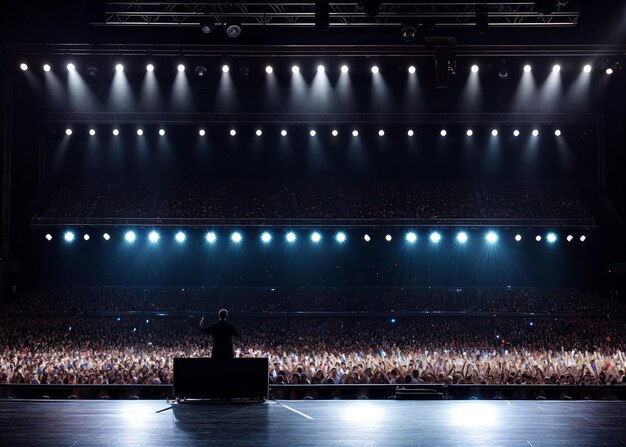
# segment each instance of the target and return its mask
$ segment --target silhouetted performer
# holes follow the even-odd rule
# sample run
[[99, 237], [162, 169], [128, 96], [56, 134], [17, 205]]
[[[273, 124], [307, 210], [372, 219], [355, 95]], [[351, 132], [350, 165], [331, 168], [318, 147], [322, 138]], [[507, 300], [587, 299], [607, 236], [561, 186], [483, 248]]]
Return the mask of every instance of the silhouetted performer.
[[202, 334], [208, 334], [212, 335], [213, 341], [212, 358], [230, 358], [234, 357], [232, 337], [240, 337], [234, 325], [227, 323], [226, 320], [228, 313], [227, 309], [223, 309], [218, 312], [219, 322], [205, 328], [203, 325], [204, 316], [200, 321], [200, 326]]

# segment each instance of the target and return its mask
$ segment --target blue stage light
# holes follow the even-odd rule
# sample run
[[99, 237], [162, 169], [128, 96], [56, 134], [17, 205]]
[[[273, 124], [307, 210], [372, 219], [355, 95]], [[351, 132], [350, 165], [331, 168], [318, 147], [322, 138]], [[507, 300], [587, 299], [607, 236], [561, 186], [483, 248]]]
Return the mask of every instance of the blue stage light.
[[217, 239], [216, 233], [212, 232], [208, 232], [205, 237], [206, 241], [211, 244], [215, 243]]
[[547, 237], [547, 241], [550, 243], [555, 243], [557, 240], [557, 236], [555, 233], [551, 232], [552, 233], [548, 233]]
[[492, 244], [496, 243], [498, 239], [498, 236], [495, 232], [491, 231], [486, 234], [485, 238], [488, 243]]
[[296, 236], [294, 232], [290, 232], [286, 234], [286, 238], [287, 242], [292, 243], [296, 241]]
[[395, 318], [391, 318], [390, 321], [393, 325], [394, 324], [396, 323], [396, 319]]
[[233, 232], [231, 236], [231, 241], [235, 243], [239, 243], [242, 241], [242, 237], [241, 233], [237, 232]]
[[66, 242], [73, 242], [75, 238], [75, 234], [71, 231], [67, 231], [64, 235], [64, 238]]
[[180, 231], [176, 233], [175, 238], [176, 242], [181, 243], [182, 243], [186, 240], [186, 236], [184, 232]]
[[340, 243], [344, 243], [346, 240], [347, 239], [345, 233], [341, 232], [338, 232], [336, 236], [336, 241]]
[[156, 243], [159, 241], [160, 237], [159, 233], [155, 231], [151, 231], [153, 232], [150, 232], [148, 238], [151, 243]]
[[265, 232], [261, 234], [261, 239], [263, 243], [268, 243], [271, 241], [272, 237], [270, 233], [269, 232]]
[[460, 244], [464, 244], [467, 242], [468, 238], [468, 237], [467, 233], [463, 232], [459, 232], [457, 235], [457, 240]]
[[417, 238], [417, 235], [413, 232], [409, 232], [406, 236], [406, 240], [407, 242], [412, 244], [416, 242]]
[[318, 232], [313, 232], [311, 236], [311, 240], [312, 242], [317, 243], [321, 241], [321, 234]]
[[434, 244], [439, 243], [442, 237], [440, 233], [436, 232], [432, 232], [434, 233], [431, 233], [430, 238], [431, 242], [436, 243]]
[[136, 233], [133, 231], [129, 231], [125, 233], [125, 240], [129, 243], [133, 243], [136, 239]]

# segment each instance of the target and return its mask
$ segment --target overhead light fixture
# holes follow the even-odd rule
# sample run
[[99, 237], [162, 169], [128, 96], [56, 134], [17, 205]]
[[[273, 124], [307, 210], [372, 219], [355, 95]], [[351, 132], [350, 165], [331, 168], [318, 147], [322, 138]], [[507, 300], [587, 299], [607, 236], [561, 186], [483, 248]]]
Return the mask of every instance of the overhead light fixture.
[[525, 73], [529, 73], [533, 70], [532, 69], [531, 65], [527, 64], [526, 64], [523, 69]]
[[230, 69], [229, 67], [230, 66], [226, 64], [222, 66], [222, 72], [224, 73], [228, 73]]
[[177, 70], [180, 72], [184, 72], [185, 70], [185, 66], [184, 64], [180, 64], [177, 66]]
[[379, 67], [375, 65], [371, 67], [371, 72], [375, 74], [379, 72]]
[[68, 136], [72, 135], [73, 131], [71, 130], [73, 129], [67, 128], [65, 132]]
[[554, 133], [555, 133], [555, 136], [561, 136], [562, 133], [560, 129], [556, 129]]
[[123, 72], [124, 70], [124, 66], [121, 64], [117, 64], [115, 67], [116, 71], [119, 72]]
[[348, 73], [349, 69], [350, 68], [346, 65], [342, 65], [341, 68], [341, 72], [344, 73]]
[[206, 75], [207, 71], [206, 67], [200, 65], [195, 68], [195, 72], [198, 77], [203, 77]]
[[611, 75], [615, 72], [614, 71], [613, 69], [609, 67], [610, 68], [607, 68], [605, 72], [606, 72], [607, 75]]
[[407, 135], [410, 137], [414, 136], [414, 131], [411, 129], [410, 129], [407, 131]]
[[164, 136], [166, 132], [165, 131], [165, 130], [161, 128], [158, 132], [160, 136]]
[[475, 64], [471, 66], [471, 71], [472, 73], [476, 73], [480, 70], [479, 69], [478, 65], [475, 65]]
[[210, 34], [214, 29], [214, 24], [208, 22], [204, 22], [200, 24], [200, 28], [203, 34]]
[[443, 138], [444, 137], [447, 135], [447, 131], [444, 129], [443, 128], [440, 132], [440, 134]]
[[24, 71], [28, 70], [28, 65], [26, 63], [22, 63], [20, 64], [20, 68], [23, 72]]
[[266, 66], [265, 70], [267, 74], [271, 74], [273, 71], [273, 67], [268, 65], [269, 66]]
[[411, 42], [415, 40], [417, 35], [417, 30], [415, 26], [411, 25], [403, 25], [401, 29], [401, 34], [403, 41], [407, 42]]
[[118, 136], [120, 133], [119, 129], [115, 128], [112, 132], [114, 136]]
[[359, 134], [358, 130], [353, 130], [352, 133], [353, 137], [357, 137]]
[[334, 137], [338, 136], [338, 131], [335, 129], [333, 129], [331, 133]]
[[539, 130], [537, 129], [535, 129], [532, 131], [532, 135], [536, 137], [539, 135]]
[[70, 71], [75, 71], [76, 68], [74, 64], [72, 63], [68, 63], [67, 66], [67, 70]]
[[513, 132], [513, 134], [516, 138], [517, 137], [520, 135], [520, 131], [517, 129], [516, 128]]
[[281, 136], [285, 137], [286, 135], [287, 137], [287, 132], [284, 128], [282, 131], [281, 129]]
[[378, 135], [382, 137], [383, 136], [385, 135], [385, 131], [381, 129], [380, 131], [379, 129]]
[[583, 67], [583, 71], [586, 73], [590, 73], [592, 69], [592, 66], [588, 64], [587, 64]]
[[153, 72], [155, 67], [154, 66], [153, 64], [149, 64], [146, 66], [146, 70], [149, 72]]
[[552, 69], [553, 72], [556, 73], [560, 72], [561, 68], [562, 67], [558, 64], [555, 64]]
[[136, 132], [138, 136], [142, 136], [144, 132], [143, 131], [140, 127]]
[[322, 65], [318, 65], [317, 68], [317, 72], [320, 73], [324, 73], [325, 71], [325, 67]]
[[201, 129], [198, 131], [199, 135], [200, 136], [204, 136], [206, 135], [206, 131], [203, 129]]
[[310, 133], [311, 138], [312, 137], [316, 136], [316, 131], [314, 130], [310, 130], [309, 135]]
[[237, 23], [234, 23], [227, 26], [226, 31], [227, 36], [231, 38], [235, 38], [239, 36], [240, 35], [242, 30], [241, 25]]
[[471, 137], [472, 135], [473, 137], [473, 130], [469, 129], [466, 131], [466, 135]]
[[94, 64], [88, 64], [87, 67], [87, 74], [91, 77], [95, 77], [97, 74], [98, 69], [96, 65]]
[[94, 130], [93, 128], [89, 130], [89, 135], [94, 136], [95, 136], [96, 133], [95, 128]]
[[300, 72], [300, 70], [299, 66], [295, 65], [293, 66], [292, 67], [292, 73], [294, 73], [295, 74]]
[[498, 131], [497, 129], [493, 129], [491, 132], [491, 135], [494, 136], [494, 137], [498, 135]]
[[410, 74], [414, 74], [416, 71], [416, 67], [414, 66], [409, 66], [408, 71]]
[[43, 69], [45, 72], [49, 72], [51, 70], [51, 66], [49, 64], [45, 64], [43, 65]]

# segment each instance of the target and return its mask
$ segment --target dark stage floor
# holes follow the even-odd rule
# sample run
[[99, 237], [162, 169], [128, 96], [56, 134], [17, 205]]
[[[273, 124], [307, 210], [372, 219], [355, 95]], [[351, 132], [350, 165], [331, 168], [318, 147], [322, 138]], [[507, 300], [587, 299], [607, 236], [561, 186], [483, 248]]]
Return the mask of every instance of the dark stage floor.
[[576, 401], [572, 402], [550, 401], [301, 401], [268, 402], [263, 404], [230, 404], [178, 405], [174, 411], [155, 412], [167, 406], [165, 402], [153, 401], [0, 401], [0, 446], [30, 445], [63, 446], [111, 445], [120, 446], [251, 445], [327, 446], [332, 445], [351, 445], [468, 446], [472, 445], [537, 447], [544, 446], [614, 446], [626, 444], [626, 402]]

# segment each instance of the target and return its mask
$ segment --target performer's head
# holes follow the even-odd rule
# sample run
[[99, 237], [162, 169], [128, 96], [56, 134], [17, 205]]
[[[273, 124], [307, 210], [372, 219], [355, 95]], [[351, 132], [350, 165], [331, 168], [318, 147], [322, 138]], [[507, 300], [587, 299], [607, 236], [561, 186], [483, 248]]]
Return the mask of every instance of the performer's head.
[[228, 311], [225, 309], [221, 309], [218, 313], [219, 319], [222, 320], [226, 320], [226, 319], [228, 315]]

